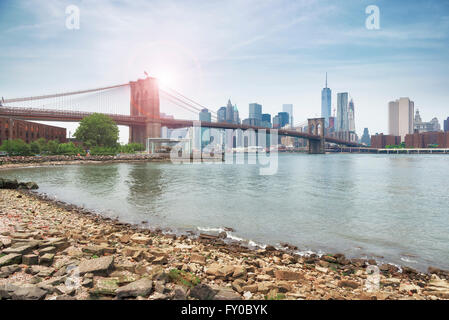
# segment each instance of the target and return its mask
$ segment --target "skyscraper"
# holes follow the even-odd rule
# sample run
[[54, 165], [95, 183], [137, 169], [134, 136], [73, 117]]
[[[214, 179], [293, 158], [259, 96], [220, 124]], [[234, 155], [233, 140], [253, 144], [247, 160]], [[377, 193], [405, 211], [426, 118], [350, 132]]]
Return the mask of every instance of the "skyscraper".
[[325, 118], [325, 126], [329, 128], [329, 118], [331, 115], [331, 90], [327, 85], [327, 71], [326, 74], [326, 81], [325, 88], [322, 89], [322, 93], [321, 112], [321, 117]]
[[356, 130], [355, 125], [355, 109], [353, 100], [351, 99], [349, 103], [348, 115], [349, 129], [350, 132], [355, 133]]
[[255, 119], [259, 122], [263, 121], [262, 120], [262, 105], [256, 103], [253, 103], [249, 104], [249, 118], [251, 119]]
[[283, 112], [287, 112], [289, 115], [289, 122], [288, 122], [293, 128], [293, 104], [283, 104]]
[[445, 119], [444, 122], [444, 130], [445, 132], [449, 132], [449, 116], [446, 121]]
[[226, 122], [226, 107], [221, 107], [217, 112], [217, 122]]
[[361, 139], [361, 143], [366, 145], [369, 146], [371, 145], [371, 139], [368, 128], [364, 128], [364, 132], [362, 137]]
[[272, 124], [271, 123], [271, 115], [269, 114], [262, 114], [262, 121], [261, 126], [269, 128], [271, 128]]
[[414, 127], [414, 102], [407, 98], [401, 98], [397, 100], [389, 102], [389, 134], [395, 136], [401, 136], [402, 142], [405, 139], [405, 135], [413, 133]]
[[199, 114], [199, 120], [202, 121], [207, 122], [211, 122], [211, 112], [206, 108], [203, 108]]
[[226, 108], [226, 122], [229, 123], [234, 123], [234, 107], [229, 98]]
[[288, 113], [286, 112], [280, 112], [278, 113], [279, 123], [279, 127], [281, 128], [288, 124], [289, 124], [289, 118], [290, 118]]
[[349, 93], [346, 92], [342, 93], [338, 93], [337, 96], [337, 114], [336, 131], [339, 132], [346, 131], [344, 132], [349, 131], [349, 111], [348, 98], [348, 94]]

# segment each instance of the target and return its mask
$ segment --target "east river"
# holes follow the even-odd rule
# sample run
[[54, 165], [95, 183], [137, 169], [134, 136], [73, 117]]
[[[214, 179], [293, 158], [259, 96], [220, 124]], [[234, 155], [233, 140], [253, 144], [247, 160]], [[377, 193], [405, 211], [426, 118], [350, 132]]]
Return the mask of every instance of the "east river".
[[39, 191], [60, 200], [100, 212], [107, 216], [131, 223], [148, 222], [148, 226], [174, 229], [179, 232], [194, 231], [221, 231], [226, 227], [235, 229], [227, 235], [234, 239], [242, 239], [251, 245], [278, 244], [284, 242], [298, 246], [300, 252], [341, 252], [350, 257], [366, 257], [425, 270], [429, 265], [449, 269], [449, 155], [385, 155], [331, 154], [325, 155], [279, 154], [276, 174], [260, 175], [260, 166], [252, 164], [215, 164], [125, 163], [94, 165], [74, 165], [6, 170], [0, 173], [2, 177], [37, 182], [40, 187]]

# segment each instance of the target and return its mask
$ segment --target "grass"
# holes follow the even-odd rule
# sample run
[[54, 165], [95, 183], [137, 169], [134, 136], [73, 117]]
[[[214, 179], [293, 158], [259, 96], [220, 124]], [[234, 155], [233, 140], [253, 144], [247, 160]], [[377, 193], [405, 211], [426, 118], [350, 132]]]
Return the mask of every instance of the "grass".
[[172, 282], [180, 284], [190, 288], [194, 287], [200, 283], [200, 280], [197, 276], [192, 273], [177, 269], [171, 269], [168, 275], [169, 278]]
[[93, 259], [99, 258], [99, 256], [95, 255], [93, 255], [92, 258]]
[[265, 300], [282, 300], [286, 298], [285, 294], [279, 293], [275, 294], [277, 295], [271, 296], [265, 296]]
[[6, 255], [7, 254], [1, 253], [0, 256], [0, 258]]

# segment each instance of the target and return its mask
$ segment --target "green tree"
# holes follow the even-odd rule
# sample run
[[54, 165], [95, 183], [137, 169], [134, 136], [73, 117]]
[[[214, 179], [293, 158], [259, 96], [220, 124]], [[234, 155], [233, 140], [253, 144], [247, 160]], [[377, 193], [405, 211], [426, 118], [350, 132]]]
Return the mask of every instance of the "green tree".
[[59, 154], [66, 155], [77, 155], [79, 152], [81, 155], [82, 151], [81, 148], [76, 147], [72, 142], [67, 142], [69, 143], [63, 143], [58, 145], [57, 153]]
[[119, 131], [118, 127], [114, 121], [109, 117], [102, 114], [95, 113], [91, 115], [82, 119], [79, 126], [76, 131], [74, 135], [78, 141], [82, 141], [85, 146], [89, 148], [97, 146], [104, 147], [109, 147], [113, 148], [117, 147], [117, 143], [119, 136]]
[[30, 146], [20, 139], [15, 139], [17, 140], [7, 140], [3, 142], [1, 147], [0, 148], [2, 151], [6, 151], [9, 155], [16, 156], [26, 156], [31, 155], [31, 153]]
[[41, 148], [39, 144], [35, 141], [34, 141], [30, 143], [30, 150], [32, 154], [36, 155], [41, 153]]
[[52, 141], [48, 141], [46, 147], [47, 148], [47, 152], [53, 155], [54, 155], [58, 154], [58, 150], [59, 144], [58, 140], [50, 140]]

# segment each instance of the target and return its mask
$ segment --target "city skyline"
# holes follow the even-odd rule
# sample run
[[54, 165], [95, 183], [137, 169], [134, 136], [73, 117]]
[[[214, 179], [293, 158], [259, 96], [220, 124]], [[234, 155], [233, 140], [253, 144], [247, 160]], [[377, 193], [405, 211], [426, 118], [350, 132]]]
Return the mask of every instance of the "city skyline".
[[[215, 112], [229, 96], [240, 107], [255, 101], [263, 105], [265, 113], [277, 114], [286, 102], [294, 105], [295, 123], [321, 115], [320, 89], [323, 85], [323, 76], [327, 71], [332, 80], [329, 85], [334, 93], [350, 91], [356, 105], [357, 134], [361, 135], [363, 128], [368, 127], [372, 133], [388, 131], [388, 102], [400, 97], [409, 97], [432, 117], [437, 117], [441, 122], [447, 118], [448, 93], [444, 85], [449, 69], [446, 56], [449, 50], [449, 4], [434, 0], [424, 3], [409, 0], [406, 11], [403, 4], [386, 1], [375, 1], [380, 10], [381, 21], [380, 30], [370, 30], [365, 27], [366, 14], [364, 9], [374, 1], [349, 1], [337, 4], [331, 1], [275, 1], [263, 4], [253, 1], [210, 2], [206, 5], [159, 1], [129, 1], [90, 3], [72, 2], [80, 8], [80, 30], [67, 30], [65, 9], [70, 1], [2, 1], [0, 5], [0, 38], [4, 49], [1, 53], [0, 96], [11, 97], [58, 92], [130, 81], [143, 77], [144, 69]], [[194, 118], [190, 114], [166, 104], [163, 111], [178, 118]], [[240, 113], [240, 120], [249, 116], [245, 107]], [[212, 37], [218, 27], [222, 30], [219, 37]], [[169, 22], [162, 18], [172, 16]], [[336, 109], [336, 103], [332, 103], [332, 110]]]

